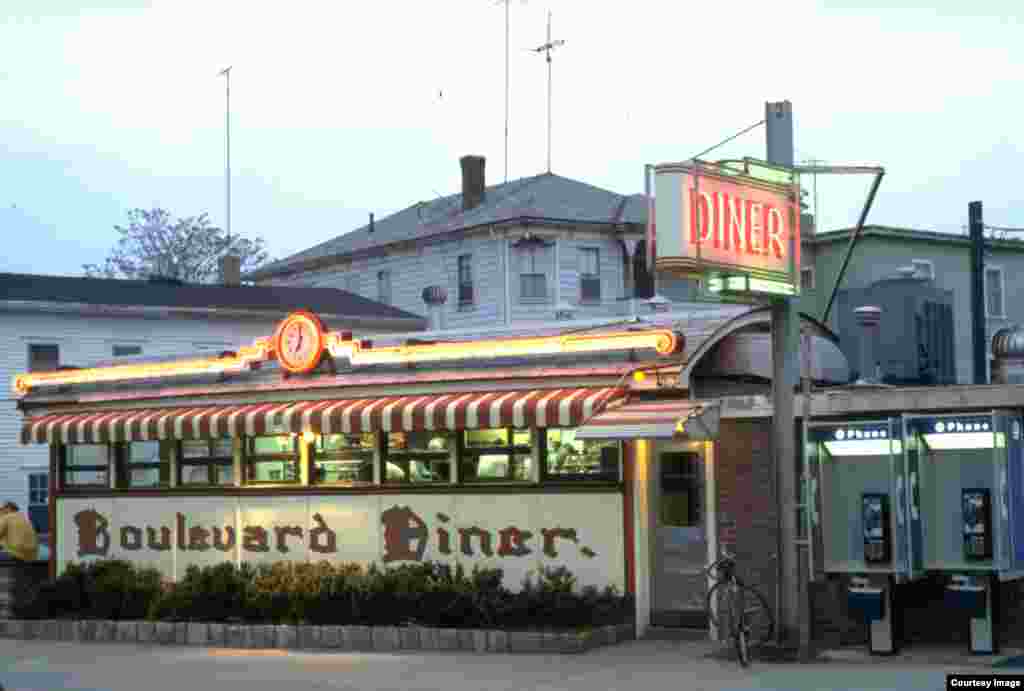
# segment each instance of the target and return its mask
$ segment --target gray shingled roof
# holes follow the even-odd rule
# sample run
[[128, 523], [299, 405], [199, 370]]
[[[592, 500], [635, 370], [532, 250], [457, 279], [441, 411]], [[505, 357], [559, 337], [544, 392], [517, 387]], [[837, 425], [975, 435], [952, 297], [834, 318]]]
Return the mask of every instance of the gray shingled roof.
[[0, 301], [66, 303], [96, 305], [191, 309], [218, 309], [285, 313], [299, 309], [307, 309], [322, 315], [335, 315], [356, 318], [378, 318], [422, 320], [421, 316], [341, 290], [332, 288], [237, 286], [198, 284], [182, 284], [154, 281], [0, 273]]
[[484, 200], [479, 206], [464, 212], [462, 208], [462, 194], [456, 194], [431, 201], [417, 203], [389, 216], [375, 221], [373, 233], [366, 225], [252, 272], [247, 278], [256, 279], [265, 278], [319, 259], [342, 256], [398, 242], [420, 239], [470, 228], [523, 219], [554, 221], [581, 224], [638, 224], [646, 222], [646, 206], [642, 195], [625, 196], [578, 181], [549, 173], [487, 187]]

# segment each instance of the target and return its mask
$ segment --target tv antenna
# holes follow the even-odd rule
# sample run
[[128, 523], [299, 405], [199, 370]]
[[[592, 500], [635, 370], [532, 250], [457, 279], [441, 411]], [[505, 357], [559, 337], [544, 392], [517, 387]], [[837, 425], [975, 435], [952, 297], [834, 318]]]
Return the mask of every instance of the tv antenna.
[[[504, 176], [504, 181], [508, 183], [509, 163], [509, 101], [510, 97], [509, 46], [510, 24], [510, 14], [509, 7], [512, 0], [496, 0], [496, 4], [504, 4], [505, 8], [505, 133], [505, 138], [504, 163], [505, 167]], [[522, 0], [524, 4], [526, 0]]]
[[551, 34], [551, 13], [549, 10], [547, 24], [547, 42], [532, 51], [545, 54], [548, 70], [548, 98], [547, 121], [548, 126], [547, 151], [547, 172], [551, 174], [551, 143], [552, 121], [552, 67], [551, 52], [552, 50], [565, 44], [565, 40], [560, 40], [552, 41]]
[[230, 251], [231, 229], [231, 181], [230, 148], [230, 72], [233, 67], [229, 66], [218, 73], [218, 76], [225, 76], [226, 102], [226, 111], [225, 115], [226, 129], [226, 157], [225, 172], [226, 194], [226, 242]]

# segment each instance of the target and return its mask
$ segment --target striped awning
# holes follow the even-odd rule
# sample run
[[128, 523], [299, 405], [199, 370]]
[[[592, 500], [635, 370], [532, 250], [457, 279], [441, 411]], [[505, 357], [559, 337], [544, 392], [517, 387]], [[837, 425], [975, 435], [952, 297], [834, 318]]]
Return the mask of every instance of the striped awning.
[[454, 430], [496, 427], [575, 427], [600, 411], [607, 403], [624, 395], [624, 390], [616, 388], [575, 388], [522, 391], [351, 399], [186, 408], [143, 409], [43, 416], [24, 420], [21, 437], [22, 443], [98, 443], [168, 439], [196, 439], [288, 433], [314, 432], [323, 434], [389, 431]]
[[[702, 402], [688, 400], [652, 401], [637, 400], [626, 402], [602, 412], [590, 419], [576, 431], [576, 438], [583, 439], [621, 440], [640, 439], [704, 439], [717, 435], [717, 418], [715, 419], [713, 432], [703, 429], [706, 425], [690, 423], [703, 422], [702, 416], [709, 407]], [[718, 406], [713, 406], [714, 411], [718, 411]]]

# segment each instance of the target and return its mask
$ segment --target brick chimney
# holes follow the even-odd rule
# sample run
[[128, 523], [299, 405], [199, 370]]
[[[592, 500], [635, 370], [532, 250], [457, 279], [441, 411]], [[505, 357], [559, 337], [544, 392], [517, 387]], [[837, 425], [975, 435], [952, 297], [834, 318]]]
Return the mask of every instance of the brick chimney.
[[241, 285], [240, 269], [241, 265], [241, 257], [229, 254], [222, 257], [220, 261], [221, 281], [223, 285], [232, 286], [237, 286]]
[[462, 171], [462, 188], [463, 210], [469, 210], [478, 206], [483, 202], [485, 194], [485, 156], [467, 155], [460, 159]]

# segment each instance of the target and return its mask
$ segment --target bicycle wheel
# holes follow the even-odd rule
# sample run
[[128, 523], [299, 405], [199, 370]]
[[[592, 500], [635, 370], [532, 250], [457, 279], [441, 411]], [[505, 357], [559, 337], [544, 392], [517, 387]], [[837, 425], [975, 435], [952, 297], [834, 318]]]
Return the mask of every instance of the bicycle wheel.
[[774, 631], [774, 618], [765, 597], [756, 589], [747, 585], [740, 585], [735, 594], [734, 605], [739, 616], [738, 624], [745, 633], [748, 646], [755, 646], [764, 644], [770, 639]]
[[[729, 611], [725, 608], [731, 601], [731, 582], [723, 581], [714, 584], [707, 592], [705, 610], [708, 616], [710, 623], [717, 628], [721, 627], [722, 621], [727, 623], [728, 613], [725, 618], [719, 617], [719, 613]], [[717, 606], [712, 606], [714, 602]]]

